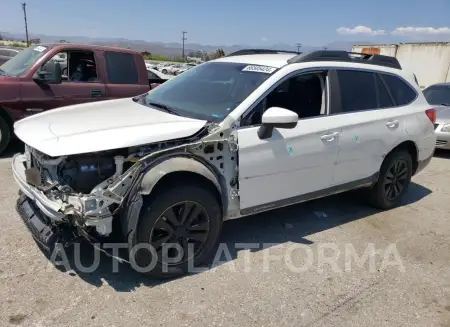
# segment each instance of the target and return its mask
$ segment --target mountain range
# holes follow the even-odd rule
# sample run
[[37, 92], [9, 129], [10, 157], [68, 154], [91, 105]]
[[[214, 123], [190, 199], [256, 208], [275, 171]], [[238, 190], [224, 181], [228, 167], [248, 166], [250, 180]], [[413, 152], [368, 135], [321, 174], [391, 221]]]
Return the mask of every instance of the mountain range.
[[[53, 36], [41, 34], [30, 34], [28, 38], [33, 39], [39, 38], [42, 43], [53, 43], [63, 41], [74, 43], [82, 43], [122, 47], [129, 48], [139, 51], [147, 51], [155, 55], [159, 55], [171, 57], [181, 56], [182, 43], [176, 43], [154, 42], [142, 40], [137, 40], [121, 38], [94, 38], [83, 36]], [[227, 54], [241, 49], [256, 48], [262, 48], [292, 51], [298, 50], [296, 46], [282, 43], [263, 46], [258, 46], [245, 44], [227, 45], [205, 45], [194, 43], [185, 43], [185, 53], [203, 51], [208, 53], [213, 52], [220, 48]], [[321, 49], [338, 50], [352, 51], [351, 50], [353, 44], [367, 44], [370, 42], [364, 41], [338, 41], [320, 46], [310, 46], [306, 45], [302, 46], [300, 50], [304, 52]], [[25, 40], [25, 34], [4, 32], [0, 32], [3, 39], [12, 40]]]

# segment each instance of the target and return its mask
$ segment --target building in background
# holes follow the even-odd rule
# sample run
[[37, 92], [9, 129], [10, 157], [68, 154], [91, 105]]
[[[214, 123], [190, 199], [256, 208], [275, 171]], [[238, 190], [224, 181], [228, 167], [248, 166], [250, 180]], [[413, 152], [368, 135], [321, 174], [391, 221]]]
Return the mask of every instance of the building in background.
[[404, 69], [412, 71], [417, 77], [420, 87], [424, 88], [435, 83], [450, 82], [450, 43], [445, 42], [431, 43], [410, 43], [388, 44], [383, 44], [377, 45], [373, 44], [365, 45], [353, 45], [352, 52], [372, 54], [378, 54], [396, 57]]

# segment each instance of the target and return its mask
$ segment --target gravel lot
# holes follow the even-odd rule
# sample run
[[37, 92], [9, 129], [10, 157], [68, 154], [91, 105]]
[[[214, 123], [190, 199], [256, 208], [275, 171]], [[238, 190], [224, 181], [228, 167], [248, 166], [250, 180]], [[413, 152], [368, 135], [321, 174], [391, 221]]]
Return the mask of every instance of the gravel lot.
[[[225, 223], [221, 241], [229, 245], [231, 260], [208, 271], [169, 281], [156, 283], [148, 280], [124, 265], [119, 265], [119, 273], [112, 273], [112, 259], [102, 255], [100, 268], [92, 273], [69, 271], [53, 266], [38, 248], [15, 211], [15, 202], [18, 190], [11, 175], [10, 158], [0, 158], [0, 232], [0, 326], [16, 325], [27, 326], [266, 326], [450, 326], [450, 199], [450, 155], [439, 153], [424, 172], [416, 176], [403, 206], [387, 212], [379, 212], [365, 206], [360, 199], [360, 192], [354, 192]], [[347, 270], [344, 259], [350, 245], [360, 257], [370, 245], [376, 248], [375, 269], [370, 269], [368, 262], [360, 266], [353, 262]], [[294, 273], [285, 262], [285, 256], [296, 246], [289, 256], [296, 267], [307, 264], [308, 254], [312, 254], [312, 262], [306, 271]], [[249, 251], [235, 248], [234, 243], [272, 243], [269, 247]], [[338, 253], [336, 267], [320, 264], [321, 257]], [[92, 247], [83, 244], [82, 262], [89, 263], [93, 256]], [[280, 257], [271, 260], [265, 272], [262, 267], [268, 255]], [[334, 244], [335, 249], [322, 250]], [[18, 144], [12, 151], [21, 149]], [[395, 263], [386, 267], [386, 262]]]

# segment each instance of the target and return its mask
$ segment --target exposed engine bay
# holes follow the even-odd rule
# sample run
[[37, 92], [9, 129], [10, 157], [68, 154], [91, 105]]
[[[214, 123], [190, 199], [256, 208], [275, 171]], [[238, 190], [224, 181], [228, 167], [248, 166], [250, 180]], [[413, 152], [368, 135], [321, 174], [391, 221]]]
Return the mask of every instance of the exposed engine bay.
[[53, 223], [68, 223], [88, 231], [92, 229], [99, 235], [106, 236], [112, 232], [112, 222], [114, 217], [122, 216], [126, 220], [135, 220], [142, 204], [142, 197], [150, 193], [153, 187], [162, 176], [171, 172], [184, 171], [197, 173], [209, 179], [222, 194], [224, 216], [233, 217], [239, 215], [237, 153], [237, 145], [232, 134], [225, 138], [223, 131], [216, 134], [210, 125], [191, 137], [122, 149], [57, 157], [50, 157], [29, 146], [25, 148], [26, 164], [26, 182], [42, 192], [50, 202], [55, 213], [52, 217], [47, 213]]
[[84, 193], [88, 193], [97, 185], [106, 179], [114, 175], [116, 169], [113, 157], [104, 157], [92, 155], [82, 156], [81, 155], [69, 158], [63, 163], [59, 169], [59, 174], [62, 183], [66, 184], [76, 192]]

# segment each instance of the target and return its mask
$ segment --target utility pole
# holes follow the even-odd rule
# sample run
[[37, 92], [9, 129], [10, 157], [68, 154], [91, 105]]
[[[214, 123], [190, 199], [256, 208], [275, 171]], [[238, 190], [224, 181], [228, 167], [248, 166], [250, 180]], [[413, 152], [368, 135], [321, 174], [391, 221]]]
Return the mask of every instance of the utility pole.
[[26, 8], [26, 4], [25, 2], [21, 4], [22, 6], [23, 11], [24, 15], [25, 28], [26, 34], [26, 41], [28, 47], [29, 45], [29, 39], [28, 32], [27, 21]]
[[185, 57], [185, 41], [188, 39], [184, 36], [188, 33], [186, 31], [182, 31], [182, 57], [184, 61]]
[[300, 53], [300, 49], [302, 46], [302, 44], [300, 43], [298, 43], [296, 44], [297, 48], [297, 52]]

